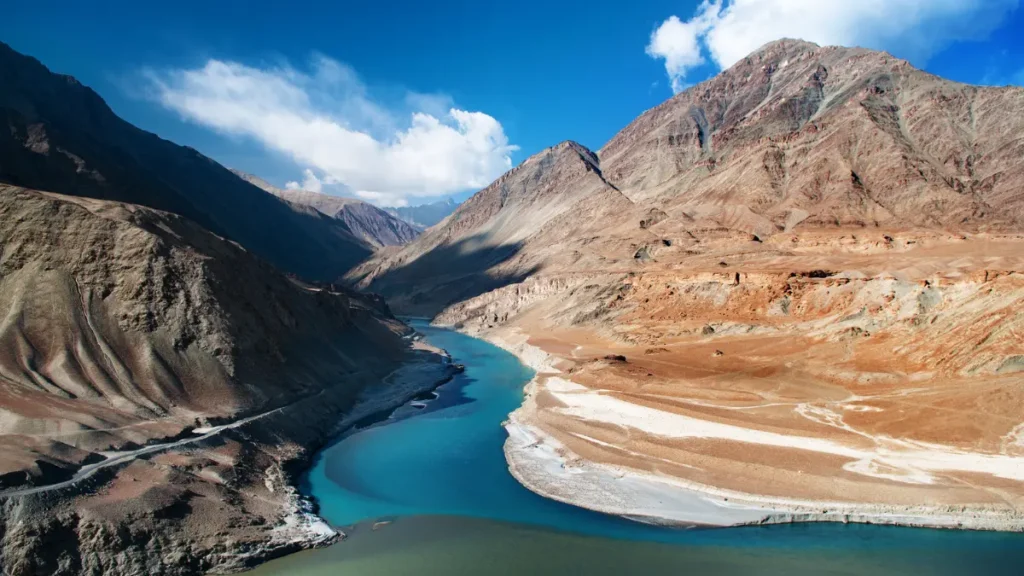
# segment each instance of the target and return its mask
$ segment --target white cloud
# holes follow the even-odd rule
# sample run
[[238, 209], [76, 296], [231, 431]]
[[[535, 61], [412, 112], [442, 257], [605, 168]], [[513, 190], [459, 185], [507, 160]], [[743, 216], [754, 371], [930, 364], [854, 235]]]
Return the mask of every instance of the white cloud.
[[302, 180], [288, 185], [321, 192], [325, 184], [336, 184], [362, 198], [381, 204], [403, 204], [410, 198], [442, 195], [484, 187], [511, 167], [511, 153], [518, 148], [510, 144], [499, 121], [484, 113], [457, 109], [445, 95], [409, 93], [398, 109], [375, 102], [352, 68], [319, 54], [314, 59], [309, 73], [291, 67], [257, 68], [234, 62], [210, 60], [200, 68], [146, 72], [159, 102], [189, 120], [227, 134], [252, 138], [272, 150], [288, 156], [305, 169]]
[[669, 75], [673, 92], [677, 93], [685, 88], [684, 78], [687, 70], [702, 65], [706, 62], [699, 40], [705, 35], [713, 24], [718, 11], [718, 6], [705, 1], [698, 9], [694, 17], [685, 22], [673, 15], [658, 27], [651, 35], [650, 42], [646, 49], [647, 54], [655, 58], [664, 58], [666, 69]]
[[782, 38], [797, 38], [825, 45], [854, 45], [886, 50], [920, 64], [924, 63], [932, 54], [955, 41], [982, 37], [993, 30], [1011, 10], [1017, 8], [1018, 0], [858, 0], [854, 1], [796, 0], [704, 0], [688, 21], [672, 15], [653, 32], [646, 50], [651, 57], [664, 59], [667, 73], [676, 92], [684, 86], [687, 73], [706, 62], [706, 54], [721, 69], [727, 68], [768, 42]]
[[323, 192], [323, 186], [324, 182], [310, 169], [305, 169], [303, 173], [304, 177], [302, 182], [292, 181], [286, 183], [286, 189], [295, 190], [303, 190], [320, 193]]

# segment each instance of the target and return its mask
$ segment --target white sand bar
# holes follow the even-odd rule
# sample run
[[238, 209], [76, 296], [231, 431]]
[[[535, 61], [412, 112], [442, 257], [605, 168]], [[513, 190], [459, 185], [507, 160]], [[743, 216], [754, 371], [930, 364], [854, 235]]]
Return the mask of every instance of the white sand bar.
[[874, 437], [874, 447], [855, 447], [829, 439], [776, 433], [694, 418], [635, 404], [552, 377], [544, 388], [567, 407], [553, 409], [567, 416], [590, 422], [599, 422], [633, 428], [649, 434], [672, 439], [697, 438], [723, 440], [775, 447], [810, 451], [850, 458], [851, 463], [843, 468], [851, 472], [910, 483], [930, 484], [937, 480], [930, 472], [953, 471], [980, 473], [1024, 482], [1024, 457], [1004, 454], [986, 454], [959, 450], [951, 447], [883, 437]]

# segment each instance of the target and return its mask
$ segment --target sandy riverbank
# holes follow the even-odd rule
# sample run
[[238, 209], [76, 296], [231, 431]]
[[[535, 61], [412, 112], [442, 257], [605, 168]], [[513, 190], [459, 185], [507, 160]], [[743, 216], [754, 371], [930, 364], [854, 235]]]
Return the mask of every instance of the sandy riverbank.
[[[848, 445], [828, 439], [784, 435], [681, 416], [633, 404], [588, 389], [569, 380], [564, 370], [566, 361], [528, 343], [528, 337], [514, 330], [501, 329], [474, 334], [511, 352], [539, 372], [526, 388], [523, 406], [511, 414], [506, 425], [509, 436], [504, 449], [511, 473], [521, 484], [542, 496], [588, 509], [657, 524], [723, 526], [816, 521], [853, 522], [928, 527], [1010, 531], [1024, 531], [1024, 515], [1010, 501], [973, 504], [898, 504], [863, 501], [834, 501], [766, 495], [719, 488], [680, 477], [607, 462], [597, 462], [578, 455], [541, 424], [541, 412], [547, 411], [621, 429], [635, 428], [647, 434], [704, 440], [710, 438], [768, 448], [775, 447], [847, 459], [844, 470], [898, 483], [932, 483], [931, 472], [950, 470], [991, 476], [1013, 482], [1024, 480], [1024, 457], [975, 453], [943, 446], [892, 440], [877, 446]], [[566, 429], [558, 432], [575, 436], [574, 440], [600, 446], [603, 441]], [[606, 445], [607, 449], [622, 453], [622, 447]], [[635, 454], [637, 462], [651, 456]], [[544, 407], [537, 401], [545, 396]]]

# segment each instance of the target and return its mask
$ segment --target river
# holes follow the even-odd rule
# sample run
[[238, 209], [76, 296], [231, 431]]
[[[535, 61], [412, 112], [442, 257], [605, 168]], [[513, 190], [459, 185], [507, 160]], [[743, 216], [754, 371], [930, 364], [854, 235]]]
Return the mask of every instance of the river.
[[266, 564], [249, 573], [253, 576], [456, 574], [803, 574], [1024, 574], [1024, 534], [949, 531], [861, 525], [813, 524], [718, 529], [666, 529], [595, 513], [541, 498], [519, 485], [508, 473], [502, 450], [505, 434], [501, 422], [521, 403], [523, 386], [533, 375], [513, 355], [481, 340], [414, 321], [413, 325], [430, 342], [445, 349], [468, 369], [437, 390], [436, 397], [415, 401], [343, 435], [321, 452], [303, 481], [302, 491], [318, 499], [321, 517], [348, 534], [347, 540], [327, 548], [302, 552]]

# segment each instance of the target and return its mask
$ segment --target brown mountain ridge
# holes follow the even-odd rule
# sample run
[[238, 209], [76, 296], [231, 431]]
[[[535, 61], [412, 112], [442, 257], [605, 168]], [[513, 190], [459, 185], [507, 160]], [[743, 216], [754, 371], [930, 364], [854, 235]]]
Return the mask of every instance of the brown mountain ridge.
[[348, 274], [360, 286], [383, 294], [398, 311], [426, 315], [514, 350], [539, 371], [523, 404], [510, 418], [506, 455], [514, 476], [539, 494], [597, 510], [678, 524], [835, 520], [1024, 531], [1024, 494], [1020, 370], [1024, 347], [1018, 338], [1024, 294], [1024, 89], [977, 87], [944, 80], [885, 53], [783, 40], [768, 44], [722, 73], [645, 112], [594, 153], [571, 141], [539, 152], [462, 204], [450, 218], [396, 253], [377, 255]]

